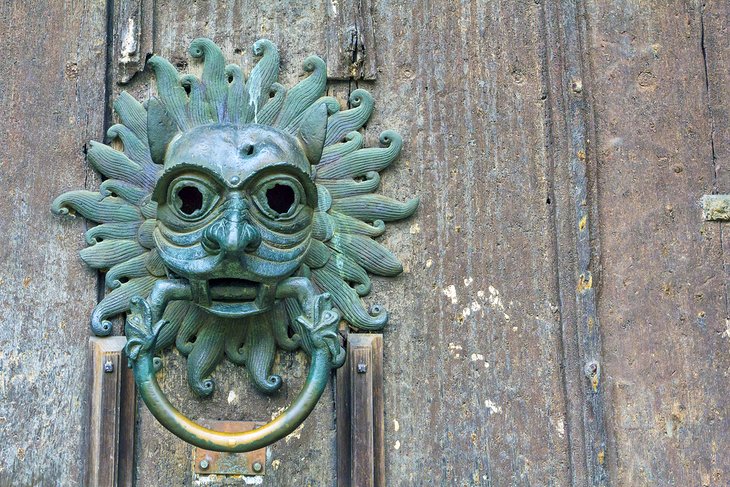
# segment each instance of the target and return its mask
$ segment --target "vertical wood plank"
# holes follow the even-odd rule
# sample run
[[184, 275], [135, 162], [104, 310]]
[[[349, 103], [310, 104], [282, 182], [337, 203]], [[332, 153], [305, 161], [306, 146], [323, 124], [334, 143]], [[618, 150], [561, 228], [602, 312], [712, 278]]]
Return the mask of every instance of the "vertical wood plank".
[[352, 471], [351, 476], [352, 484], [361, 487], [372, 487], [374, 483], [373, 432], [372, 372], [372, 352], [370, 347], [357, 346], [350, 342], [350, 367], [351, 387], [350, 391], [351, 411], [351, 445]]
[[384, 435], [382, 334], [354, 334], [350, 333], [347, 342], [347, 362], [338, 372], [336, 406], [338, 415], [337, 430], [338, 458], [338, 486], [342, 487], [354, 485], [361, 486], [385, 486], [384, 443]]
[[551, 161], [546, 138], [546, 69], [558, 69], [557, 59], [546, 58], [541, 30], [543, 2], [486, 1], [450, 2], [377, 0], [373, 4], [379, 58], [377, 83], [370, 85], [377, 107], [364, 135], [374, 141], [383, 129], [399, 130], [405, 141], [400, 159], [382, 175], [382, 193], [401, 200], [420, 195], [419, 210], [412, 220], [391, 225], [381, 241], [401, 258], [406, 272], [395, 279], [373, 281], [373, 292], [365, 301], [384, 305], [391, 317], [384, 331], [386, 434], [386, 471], [389, 482], [398, 485], [570, 485], [569, 434], [562, 383], [562, 335], [556, 274]]
[[348, 341], [350, 336], [347, 325], [343, 322], [340, 328], [340, 333], [345, 339], [345, 344], [348, 348], [345, 364], [336, 371], [335, 398], [336, 425], [337, 479], [337, 485], [340, 487], [346, 487], [352, 485], [351, 478], [351, 421], [350, 380], [350, 357]]
[[587, 48], [595, 72], [592, 98], [595, 105], [597, 136], [593, 141], [598, 159], [595, 176], [598, 186], [601, 273], [593, 278], [600, 286], [598, 310], [601, 317], [604, 350], [603, 387], [610, 395], [609, 424], [615, 462], [609, 463], [615, 485], [674, 485], [725, 486], [730, 482], [730, 397], [727, 392], [728, 346], [727, 284], [730, 280], [724, 243], [728, 224], [703, 221], [699, 201], [704, 194], [727, 191], [727, 126], [721, 125], [730, 95], [727, 64], [718, 70], [718, 63], [730, 56], [727, 27], [730, 10], [729, 2], [679, 2], [604, 0], [585, 3], [591, 31]]
[[[710, 143], [713, 171], [713, 192], [728, 194], [730, 190], [730, 68], [730, 4], [722, 0], [704, 1], [701, 6], [701, 43], [704, 66], [708, 109], [710, 120]], [[723, 247], [722, 256], [722, 264], [725, 276], [730, 276], [730, 227], [726, 224], [718, 227], [719, 239]], [[726, 322], [730, 324], [730, 277], [726, 277], [724, 286], [725, 316]]]
[[123, 378], [125, 373], [122, 367], [122, 356], [126, 338], [116, 336], [104, 338], [93, 337], [89, 339], [90, 389], [89, 443], [88, 464], [88, 485], [103, 487], [117, 487], [119, 459], [119, 437], [122, 402], [121, 395]]
[[3, 242], [0, 251], [0, 351], [0, 485], [60, 485], [73, 487], [85, 484], [88, 441], [88, 355], [89, 317], [96, 300], [96, 272], [85, 267], [77, 251], [86, 246], [82, 219], [60, 218], [50, 213], [50, 204], [59, 193], [77, 188], [95, 188], [98, 184], [93, 170], [85, 160], [85, 143], [104, 138], [107, 5], [106, 0], [85, 0], [66, 2], [40, 0], [32, 2], [10, 1], [0, 2], [0, 42], [4, 49], [0, 61], [0, 139], [0, 179], [4, 191], [0, 192], [0, 232]]
[[545, 111], [548, 122], [546, 137], [552, 175], [553, 222], [555, 226], [557, 279], [562, 336], [563, 372], [570, 447], [571, 485], [605, 486], [609, 481], [607, 459], [613, 461], [608, 452], [608, 439], [605, 418], [606, 398], [602, 375], [602, 351], [600, 322], [596, 309], [596, 288], [594, 251], [598, 241], [594, 233], [598, 215], [594, 181], [589, 180], [589, 172], [595, 169], [594, 153], [590, 141], [593, 137], [593, 123], [590, 99], [590, 72], [585, 65], [583, 47], [587, 39], [582, 5], [578, 2], [569, 1], [560, 3], [544, 2], [542, 32], [544, 37], [545, 61], [544, 69], [548, 104]]
[[128, 358], [124, 354], [120, 365], [121, 371], [120, 401], [119, 434], [118, 471], [118, 487], [133, 487], [135, 478], [134, 471], [134, 463], [135, 453], [134, 449], [136, 434], [136, 424], [137, 408], [136, 385], [132, 369], [127, 366]]
[[374, 483], [375, 487], [386, 487], [385, 472], [385, 435], [384, 412], [383, 357], [383, 338], [382, 334], [370, 334], [371, 356], [372, 386], [373, 434]]

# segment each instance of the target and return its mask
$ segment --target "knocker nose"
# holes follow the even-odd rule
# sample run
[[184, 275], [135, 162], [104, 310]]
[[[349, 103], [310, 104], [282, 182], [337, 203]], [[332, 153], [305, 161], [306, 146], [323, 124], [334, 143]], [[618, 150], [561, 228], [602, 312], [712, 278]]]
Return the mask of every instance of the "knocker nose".
[[220, 252], [230, 253], [251, 252], [256, 250], [261, 245], [261, 237], [259, 231], [247, 221], [240, 219], [237, 214], [233, 219], [225, 216], [213, 224], [203, 232], [203, 237], [202, 244], [205, 250], [210, 254], [216, 254]]
[[238, 246], [243, 248], [244, 251], [249, 252], [255, 251], [261, 245], [261, 237], [259, 231], [252, 225], [247, 222], [243, 222], [243, 230], [239, 233]]

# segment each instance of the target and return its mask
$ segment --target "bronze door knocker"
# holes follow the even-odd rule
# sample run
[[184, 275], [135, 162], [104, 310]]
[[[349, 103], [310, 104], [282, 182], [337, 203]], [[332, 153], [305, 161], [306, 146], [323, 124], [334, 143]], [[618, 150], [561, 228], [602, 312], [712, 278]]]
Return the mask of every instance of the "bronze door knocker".
[[[372, 290], [369, 275], [396, 276], [403, 268], [394, 254], [373, 239], [385, 232], [385, 223], [412, 216], [418, 205], [417, 198], [404, 203], [377, 194], [380, 173], [398, 157], [403, 141], [393, 130], [380, 134], [381, 148], [363, 148], [363, 136], [359, 131], [373, 112], [373, 98], [360, 88], [350, 95], [350, 109], [342, 110], [337, 100], [325, 94], [326, 64], [316, 56], [307, 57], [302, 68], [310, 75], [289, 90], [277, 83], [280, 57], [273, 43], [259, 39], [252, 50], [260, 59], [246, 80], [238, 64], [226, 64], [221, 50], [209, 39], [195, 39], [189, 49], [190, 56], [203, 62], [202, 76], [180, 75], [172, 64], [156, 55], [148, 61], [156, 76], [157, 95], [142, 105], [124, 91], [113, 104], [121, 123], [109, 128], [107, 136], [120, 142], [123, 150], [92, 141], [87, 159], [105, 178], [98, 191], [70, 191], [58, 197], [51, 206], [56, 214], [77, 213], [98, 224], [86, 232], [87, 247], [79, 252], [85, 264], [105, 272], [105, 285], [111, 290], [92, 312], [91, 327], [96, 336], [112, 333], [111, 316], [126, 312], [127, 353], [141, 397], [155, 417], [168, 429], [188, 443], [210, 450], [241, 452], [262, 448], [286, 436], [304, 421], [320, 398], [332, 370], [343, 364], [345, 354], [336, 331], [341, 318], [358, 330], [381, 330], [389, 316], [378, 305], [367, 310], [360, 299]], [[303, 389], [281, 416], [255, 430], [235, 433], [217, 432], [193, 423], [169, 403], [154, 376], [162, 363], [156, 354], [173, 345], [187, 358], [188, 384], [197, 395], [208, 396], [214, 392], [213, 371], [223, 358], [246, 367], [257, 390], [271, 394], [282, 386], [282, 377], [271, 373], [276, 350], [303, 350], [310, 358], [310, 369]]]

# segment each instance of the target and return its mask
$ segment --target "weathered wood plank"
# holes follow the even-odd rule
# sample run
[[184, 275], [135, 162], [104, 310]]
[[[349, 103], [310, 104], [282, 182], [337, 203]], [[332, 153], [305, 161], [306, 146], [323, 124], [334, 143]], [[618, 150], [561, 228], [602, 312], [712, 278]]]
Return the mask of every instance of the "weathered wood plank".
[[606, 397], [602, 380], [602, 351], [600, 322], [596, 307], [595, 268], [594, 251], [597, 246], [595, 182], [588, 177], [595, 172], [595, 159], [590, 141], [594, 131], [590, 99], [590, 65], [585, 62], [582, 49], [587, 37], [582, 3], [568, 1], [558, 3], [546, 1], [543, 5], [543, 70], [547, 100], [545, 145], [550, 155], [551, 181], [550, 199], [552, 203], [555, 238], [555, 262], [559, 291], [559, 309], [562, 333], [563, 375], [570, 446], [570, 465], [572, 486], [603, 486], [611, 484], [606, 465], [608, 437], [605, 418]]
[[[719, 24], [708, 19], [708, 11], [727, 19], [727, 2], [707, 3], [703, 14], [702, 1], [670, 2], [601, 1], [588, 4], [588, 22], [591, 26], [590, 59], [594, 69], [594, 101], [598, 136], [596, 140], [601, 273], [593, 278], [600, 288], [598, 307], [602, 322], [604, 353], [604, 385], [611, 395], [611, 433], [616, 463], [610, 466], [616, 485], [727, 485], [730, 460], [724, 452], [730, 451], [730, 403], [727, 392], [728, 348], [726, 288], [729, 273], [723, 267], [721, 224], [703, 221], [699, 204], [701, 196], [712, 192], [716, 183], [717, 147], [713, 158], [713, 123], [708, 108], [708, 85], [715, 98], [727, 100], [729, 85], [708, 84], [721, 68], [711, 61], [712, 70], [706, 71], [705, 59], [724, 59], [728, 54], [727, 32], [715, 31]], [[708, 50], [710, 38], [719, 42]]]
[[373, 487], [375, 472], [373, 434], [373, 402], [372, 391], [373, 385], [371, 368], [373, 363], [372, 350], [369, 346], [357, 346], [350, 342], [349, 359], [349, 369], [351, 385], [350, 391], [351, 415], [351, 485], [366, 487]]
[[132, 369], [128, 367], [128, 359], [125, 354], [122, 361], [120, 396], [121, 401], [119, 425], [120, 429], [119, 434], [118, 471], [118, 475], [117, 479], [119, 487], [133, 487], [134, 483], [135, 465], [135, 451], [137, 404], [136, 385]]
[[335, 405], [337, 416], [337, 485], [343, 487], [353, 485], [373, 485], [377, 487], [387, 485], [385, 478], [384, 412], [383, 389], [383, 346], [382, 335], [378, 334], [351, 333], [347, 337], [348, 354], [345, 364], [337, 372]]
[[[730, 8], [725, 1], [707, 1], [702, 3], [701, 18], [701, 31], [702, 51], [705, 68], [705, 77], [707, 92], [707, 100], [710, 119], [710, 139], [715, 179], [713, 192], [724, 194], [730, 193], [730, 68]], [[720, 239], [723, 247], [722, 264], [726, 276], [730, 275], [730, 228], [727, 224], [719, 225]], [[725, 314], [727, 323], [730, 323], [730, 279], [725, 279]]]
[[[123, 350], [126, 340], [122, 335], [104, 338], [90, 337], [89, 342], [89, 363], [90, 395], [88, 473], [88, 485], [103, 487], [114, 487], [118, 486], [120, 438], [120, 426], [121, 412], [125, 405], [122, 395], [122, 385], [125, 372]], [[134, 404], [135, 400], [127, 401]]]
[[377, 74], [376, 47], [373, 24], [371, 0], [338, 0], [325, 2], [327, 17], [326, 42], [326, 55], [325, 60], [328, 67], [328, 78], [343, 80], [375, 80]]
[[385, 475], [385, 437], [384, 398], [383, 355], [383, 338], [381, 333], [376, 335], [370, 335], [369, 339], [372, 357], [371, 371], [372, 375], [373, 431], [374, 484], [375, 487], [384, 487], [388, 485]]
[[[336, 447], [337, 483], [338, 487], [343, 487], [351, 485], [351, 419], [349, 356], [349, 348], [345, 363], [337, 370], [335, 383]], [[343, 338], [346, 345], [349, 338], [348, 327], [343, 321], [340, 325], [340, 333]]]
[[[349, 361], [349, 347], [348, 349], [348, 355], [345, 362], [342, 367], [337, 370], [335, 383], [336, 445], [337, 485], [343, 487], [351, 485], [351, 419], [350, 384]], [[346, 345], [349, 338], [348, 329], [344, 321], [340, 326], [340, 332], [343, 337]]]
[[49, 212], [53, 197], [67, 190], [95, 186], [95, 176], [83, 157], [86, 141], [103, 137], [106, 52], [106, 1], [74, 1], [0, 2], [0, 38], [4, 51], [0, 59], [0, 139], [0, 179], [4, 188], [0, 197], [0, 234], [3, 240], [0, 252], [0, 372], [0, 485], [85, 485], [87, 440], [88, 384], [87, 356], [90, 312], [96, 301], [96, 273], [85, 268], [76, 253], [84, 245], [82, 220], [60, 220]]
[[544, 64], [541, 30], [542, 6], [534, 2], [375, 2], [375, 31], [379, 46], [378, 83], [359, 85], [373, 90], [377, 111], [365, 134], [373, 141], [384, 128], [400, 130], [406, 142], [400, 160], [382, 176], [384, 193], [402, 200], [414, 194], [421, 196], [421, 206], [413, 220], [392, 226], [384, 241], [405, 262], [406, 274], [394, 280], [374, 280], [374, 296], [367, 301], [384, 304], [391, 312], [391, 321], [384, 331], [386, 478], [395, 485], [570, 485], [570, 466], [561, 367], [563, 361], [551, 202], [551, 172], [546, 141]]

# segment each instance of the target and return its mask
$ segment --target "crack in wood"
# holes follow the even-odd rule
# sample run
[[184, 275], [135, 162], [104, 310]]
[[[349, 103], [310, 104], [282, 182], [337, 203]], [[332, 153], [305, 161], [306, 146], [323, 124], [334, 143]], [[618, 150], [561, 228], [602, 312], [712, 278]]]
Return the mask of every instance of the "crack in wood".
[[328, 22], [326, 32], [326, 61], [328, 69], [328, 78], [339, 80], [375, 80], [377, 71], [375, 55], [375, 39], [373, 29], [372, 8], [370, 0], [333, 0], [326, 3]]

